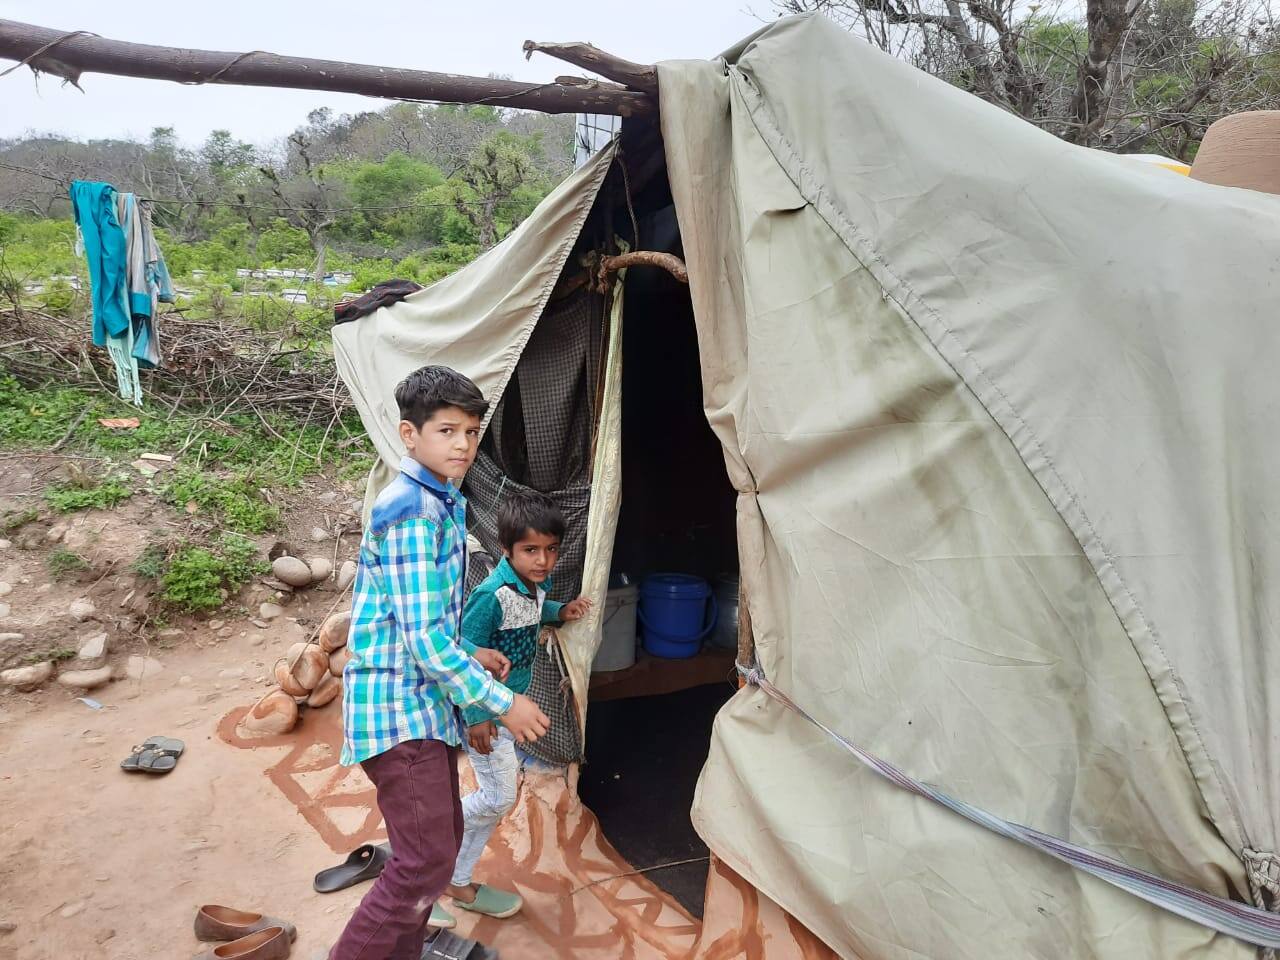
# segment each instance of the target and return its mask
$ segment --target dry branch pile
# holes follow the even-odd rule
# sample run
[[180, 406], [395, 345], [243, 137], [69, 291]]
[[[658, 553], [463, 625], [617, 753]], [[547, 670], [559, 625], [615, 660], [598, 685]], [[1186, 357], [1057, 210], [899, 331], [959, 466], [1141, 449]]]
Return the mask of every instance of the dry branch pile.
[[[251, 410], [261, 416], [266, 413], [288, 414], [302, 425], [331, 423], [352, 405], [349, 396], [338, 378], [332, 357], [306, 344], [293, 329], [262, 333], [230, 318], [191, 319], [176, 311], [162, 316], [160, 334], [164, 368], [140, 373], [148, 400], [176, 409], [180, 406]], [[93, 346], [88, 321], [62, 317], [27, 307], [0, 306], [0, 369], [26, 383], [58, 382], [95, 386], [114, 394], [115, 375], [106, 351]]]

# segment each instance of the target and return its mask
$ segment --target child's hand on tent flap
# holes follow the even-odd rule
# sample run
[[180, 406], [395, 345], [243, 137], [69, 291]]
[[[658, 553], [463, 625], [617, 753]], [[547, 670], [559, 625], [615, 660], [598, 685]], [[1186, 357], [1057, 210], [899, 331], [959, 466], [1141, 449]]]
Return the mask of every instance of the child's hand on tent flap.
[[492, 721], [487, 721], [473, 725], [468, 728], [468, 741], [472, 749], [479, 754], [486, 755], [492, 753], [492, 742], [497, 733], [496, 726]]
[[509, 675], [511, 666], [509, 659], [499, 651], [489, 648], [477, 648], [473, 657], [500, 682], [505, 681]]
[[593, 605], [592, 601], [585, 596], [581, 596], [563, 606], [561, 613], [562, 619], [567, 622], [581, 619], [590, 611]]
[[551, 722], [533, 700], [522, 694], [515, 694], [511, 708], [500, 719], [502, 723], [511, 733], [518, 743], [524, 744], [538, 739], [547, 733]]

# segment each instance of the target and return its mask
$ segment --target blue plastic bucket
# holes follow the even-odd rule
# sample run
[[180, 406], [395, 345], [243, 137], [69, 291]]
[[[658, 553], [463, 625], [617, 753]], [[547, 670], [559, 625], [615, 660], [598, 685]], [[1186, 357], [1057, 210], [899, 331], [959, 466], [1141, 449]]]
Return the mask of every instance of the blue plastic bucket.
[[641, 587], [637, 615], [642, 627], [642, 645], [647, 652], [656, 657], [671, 659], [682, 659], [694, 656], [699, 652], [703, 639], [715, 628], [718, 617], [718, 607], [712, 590], [706, 581], [699, 577], [668, 573], [654, 575], [645, 579]]

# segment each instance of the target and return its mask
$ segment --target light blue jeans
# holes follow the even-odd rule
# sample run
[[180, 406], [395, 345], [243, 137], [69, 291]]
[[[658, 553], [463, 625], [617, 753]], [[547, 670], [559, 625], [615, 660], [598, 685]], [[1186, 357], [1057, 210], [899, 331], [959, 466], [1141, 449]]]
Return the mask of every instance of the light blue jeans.
[[456, 886], [466, 886], [472, 883], [474, 869], [496, 826], [515, 804], [520, 763], [513, 735], [504, 727], [499, 726], [497, 735], [492, 742], [492, 752], [487, 755], [478, 754], [467, 745], [467, 751], [479, 788], [462, 799], [464, 832], [451, 883]]

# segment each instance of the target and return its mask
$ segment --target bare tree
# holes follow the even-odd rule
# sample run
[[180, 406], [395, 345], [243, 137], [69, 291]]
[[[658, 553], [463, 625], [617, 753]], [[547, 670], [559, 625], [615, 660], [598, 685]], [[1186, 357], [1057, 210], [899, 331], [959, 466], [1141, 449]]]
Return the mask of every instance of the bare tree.
[[1159, 151], [1190, 159], [1206, 127], [1219, 117], [1240, 110], [1272, 107], [1280, 103], [1280, 88], [1271, 76], [1280, 48], [1269, 0], [1086, 0], [1083, 18], [1074, 6], [1049, 7], [1036, 0], [774, 0], [780, 12], [822, 12], [874, 44], [1071, 142], [1120, 151]]
[[[340, 211], [336, 209], [341, 201], [341, 184], [328, 180], [324, 167], [313, 159], [313, 141], [307, 130], [303, 128], [288, 137], [290, 159], [287, 164], [296, 168], [296, 175], [288, 178], [272, 166], [264, 165], [259, 168], [287, 220], [306, 232], [315, 256], [314, 272], [318, 279], [325, 275], [327, 244], [327, 231], [337, 222]], [[312, 127], [318, 126], [318, 115], [329, 111], [315, 111], [310, 118]]]

